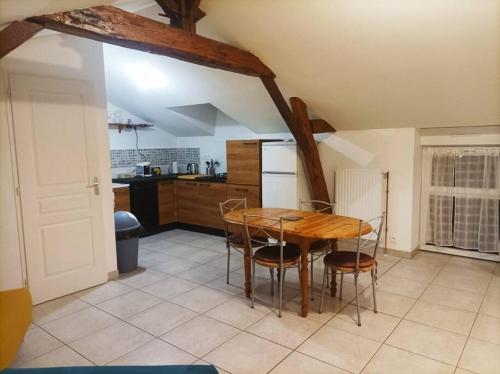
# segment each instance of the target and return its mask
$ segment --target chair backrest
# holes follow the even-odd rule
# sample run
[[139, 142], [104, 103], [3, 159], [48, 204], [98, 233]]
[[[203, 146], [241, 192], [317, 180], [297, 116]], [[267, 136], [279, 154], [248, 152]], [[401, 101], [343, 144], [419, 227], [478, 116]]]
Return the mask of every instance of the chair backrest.
[[246, 198], [241, 198], [243, 199], [230, 199], [223, 202], [219, 203], [220, 210], [224, 225], [224, 229], [226, 238], [226, 240], [229, 240], [229, 237], [228, 224], [224, 219], [224, 215], [235, 210], [242, 209], [246, 210], [247, 206]]
[[[254, 252], [254, 248], [260, 248], [265, 246], [276, 245], [280, 245], [280, 262], [282, 265], [283, 259], [283, 248], [284, 244], [283, 235], [283, 225], [284, 219], [283, 217], [277, 218], [259, 215], [254, 215], [243, 213], [244, 221], [244, 228], [247, 241], [249, 245], [250, 253], [250, 257], [253, 257]], [[269, 229], [270, 225], [274, 230]]]
[[335, 214], [335, 203], [330, 203], [325, 201], [317, 200], [311, 200], [307, 201], [300, 199], [299, 200], [299, 205], [301, 210], [306, 209], [306, 208], [314, 212], [327, 213]]
[[[370, 252], [372, 253], [368, 253], [375, 259], [380, 241], [383, 226], [385, 219], [385, 213], [381, 214], [383, 215], [365, 221], [360, 219], [357, 241], [356, 269], [357, 273], [359, 269], [359, 260], [361, 251], [365, 253]], [[371, 232], [363, 237], [362, 233], [362, 229], [365, 224], [369, 224], [373, 228], [372, 232]]]

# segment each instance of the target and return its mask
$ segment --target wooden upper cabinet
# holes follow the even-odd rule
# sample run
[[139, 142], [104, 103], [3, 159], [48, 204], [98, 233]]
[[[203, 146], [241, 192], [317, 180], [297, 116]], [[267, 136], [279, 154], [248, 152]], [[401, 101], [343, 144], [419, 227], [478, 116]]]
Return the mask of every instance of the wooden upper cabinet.
[[168, 181], [164, 181], [158, 182], [158, 198], [159, 220], [160, 225], [168, 224], [176, 221], [175, 206], [175, 185], [173, 180]]
[[226, 142], [227, 164], [227, 183], [231, 184], [235, 184], [256, 186], [260, 186], [261, 182], [261, 144], [260, 140], [230, 140]]
[[113, 190], [114, 194], [114, 211], [125, 211], [129, 212], [131, 211], [130, 202], [130, 197], [129, 188], [127, 187], [122, 187], [118, 188], [114, 188]]

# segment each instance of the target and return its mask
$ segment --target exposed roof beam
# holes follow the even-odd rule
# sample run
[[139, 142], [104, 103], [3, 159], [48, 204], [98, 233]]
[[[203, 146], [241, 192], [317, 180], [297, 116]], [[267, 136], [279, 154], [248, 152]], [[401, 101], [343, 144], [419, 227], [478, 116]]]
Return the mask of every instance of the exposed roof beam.
[[41, 25], [46, 28], [69, 34], [120, 46], [174, 58], [201, 65], [247, 75], [261, 77], [275, 77], [274, 73], [253, 54], [230, 45], [194, 34], [139, 15], [127, 12], [113, 6], [99, 6], [66, 12], [31, 17], [26, 20]]
[[0, 59], [6, 55], [13, 50], [22, 44], [41, 30], [42, 30], [44, 26], [25, 21], [17, 21], [13, 22], [0, 32]]
[[309, 120], [312, 130], [313, 134], [320, 133], [331, 133], [336, 132], [336, 129], [333, 127], [326, 121], [322, 119], [312, 119], [310, 120]]
[[206, 15], [199, 7], [201, 0], [156, 0], [159, 6], [161, 7], [165, 14], [159, 14], [170, 18], [170, 26], [182, 28], [189, 32], [196, 33], [196, 22], [198, 21]]

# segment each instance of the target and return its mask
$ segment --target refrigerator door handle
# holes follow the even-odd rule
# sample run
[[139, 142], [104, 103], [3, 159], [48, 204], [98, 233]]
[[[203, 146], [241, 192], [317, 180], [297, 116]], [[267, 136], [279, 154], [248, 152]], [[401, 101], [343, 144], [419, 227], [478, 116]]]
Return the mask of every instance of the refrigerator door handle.
[[296, 175], [296, 173], [294, 172], [288, 172], [272, 171], [263, 171], [262, 174], [273, 175]]

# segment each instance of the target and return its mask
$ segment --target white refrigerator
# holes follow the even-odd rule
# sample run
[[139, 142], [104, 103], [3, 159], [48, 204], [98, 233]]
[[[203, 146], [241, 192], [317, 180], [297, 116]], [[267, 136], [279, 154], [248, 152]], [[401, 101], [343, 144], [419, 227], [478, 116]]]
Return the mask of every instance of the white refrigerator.
[[261, 193], [262, 199], [262, 207], [285, 208], [298, 209], [298, 167], [297, 146], [295, 142], [262, 142], [262, 189]]

